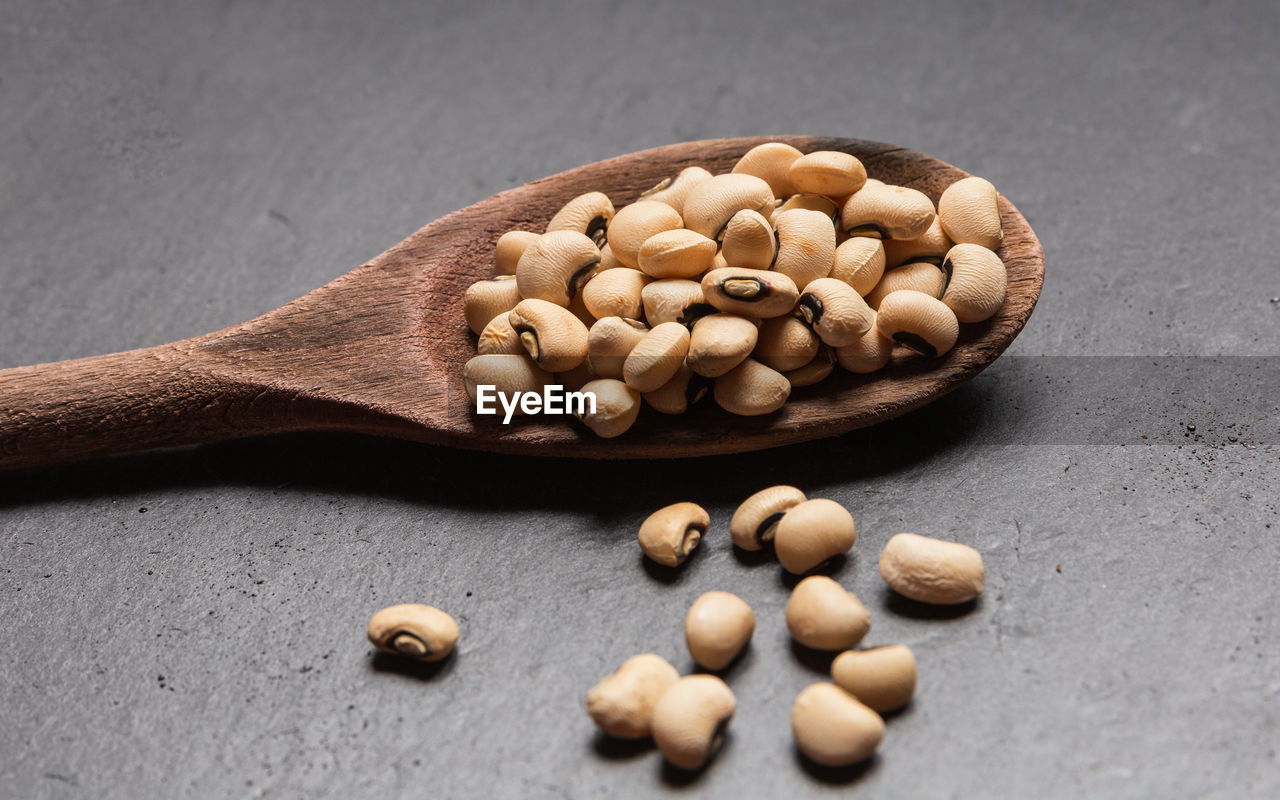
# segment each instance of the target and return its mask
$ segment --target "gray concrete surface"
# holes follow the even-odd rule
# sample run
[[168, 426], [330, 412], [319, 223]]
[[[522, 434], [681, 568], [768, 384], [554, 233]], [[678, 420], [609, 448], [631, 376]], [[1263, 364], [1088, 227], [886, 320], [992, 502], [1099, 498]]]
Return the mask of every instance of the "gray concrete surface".
[[[295, 436], [144, 455], [0, 478], [0, 795], [7, 797], [778, 797], [849, 793], [888, 798], [1277, 797], [1280, 786], [1276, 357], [1280, 352], [1280, 148], [1280, 7], [1271, 2], [874, 4], [689, 3], [356, 4], [351, 2], [0, 2], [0, 367], [158, 344], [234, 324], [292, 299], [390, 246], [428, 220], [500, 190], [587, 161], [677, 140], [781, 131], [892, 140], [991, 178], [1030, 218], [1049, 256], [1042, 303], [1007, 357], [963, 390], [904, 420], [837, 439], [742, 457], [672, 463], [600, 465], [492, 457], [354, 437]], [[890, 721], [881, 755], [861, 770], [821, 771], [795, 757], [787, 724], [792, 698], [826, 669], [825, 659], [790, 649], [782, 616], [788, 583], [775, 563], [735, 556], [724, 527], [739, 499], [768, 482], [790, 482], [849, 505], [861, 531], [853, 557], [836, 572], [874, 611], [870, 643], [909, 642], [920, 658], [919, 697]], [[715, 587], [748, 597], [760, 620], [750, 652], [727, 676], [740, 702], [729, 745], [709, 770], [693, 777], [665, 770], [653, 749], [598, 741], [581, 707], [584, 690], [631, 653], [652, 649], [688, 670], [680, 622], [692, 597]], [[880, 546], [901, 529], [969, 541], [985, 553], [989, 589], [974, 607], [943, 617], [889, 599], [874, 568]], [[363, 640], [364, 621], [383, 603], [425, 600], [452, 611], [464, 630], [459, 653], [439, 669], [414, 669], [375, 657]], [[705, 503], [717, 525], [704, 550], [675, 578], [643, 569], [632, 537], [650, 509], [683, 498]]]

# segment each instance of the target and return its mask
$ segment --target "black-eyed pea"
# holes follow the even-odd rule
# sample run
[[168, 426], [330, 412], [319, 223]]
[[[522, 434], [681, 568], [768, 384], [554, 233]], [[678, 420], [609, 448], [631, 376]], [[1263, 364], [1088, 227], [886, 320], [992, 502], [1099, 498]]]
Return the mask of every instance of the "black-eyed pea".
[[860, 160], [850, 154], [834, 151], [817, 151], [805, 155], [790, 164], [788, 176], [796, 192], [813, 194], [836, 198], [844, 198], [861, 189], [867, 178], [866, 171]]
[[783, 407], [790, 393], [790, 384], [782, 374], [752, 358], [747, 358], [738, 366], [716, 379], [713, 394], [716, 403], [727, 412], [744, 416], [754, 416], [772, 413]]
[[678, 213], [682, 213], [684, 201], [690, 191], [698, 184], [712, 177], [711, 173], [702, 167], [692, 166], [684, 169], [673, 179], [667, 178], [651, 189], [640, 195], [639, 199], [665, 203], [670, 206]]
[[618, 379], [601, 378], [585, 383], [581, 388], [581, 393], [594, 395], [594, 406], [588, 401], [587, 405], [575, 413], [579, 420], [601, 438], [614, 438], [624, 433], [634, 424], [641, 406], [641, 397], [639, 393]]
[[546, 227], [546, 232], [561, 231], [574, 231], [585, 235], [599, 247], [605, 243], [608, 226], [614, 215], [615, 209], [609, 198], [601, 192], [593, 191], [579, 196], [571, 200], [554, 215]]
[[792, 315], [769, 319], [764, 321], [757, 335], [757, 344], [751, 356], [766, 366], [783, 373], [798, 369], [811, 362], [816, 356], [821, 343], [818, 337], [802, 319]]
[[715, 241], [693, 231], [678, 229], [658, 233], [646, 240], [640, 248], [638, 262], [641, 271], [654, 278], [695, 278], [711, 268], [717, 249]]
[[776, 232], [767, 218], [757, 211], [745, 209], [735, 213], [726, 226], [720, 253], [725, 266], [758, 269], [770, 269], [777, 255], [777, 239]]
[[680, 674], [666, 659], [655, 653], [641, 653], [625, 660], [617, 671], [605, 678], [586, 692], [586, 712], [605, 735], [625, 739], [643, 739], [653, 733], [653, 710], [658, 704], [658, 699], [680, 679]]
[[677, 322], [665, 322], [655, 326], [642, 337], [631, 350], [624, 363], [623, 376], [626, 383], [639, 392], [650, 392], [658, 389], [674, 377], [683, 364], [690, 346], [690, 334], [688, 328]]
[[672, 567], [682, 564], [699, 544], [710, 524], [710, 517], [702, 506], [689, 502], [680, 502], [662, 508], [648, 516], [639, 529], [638, 538], [641, 549], [645, 556], [662, 565]]
[[786, 275], [776, 271], [742, 268], [724, 268], [710, 271], [702, 277], [701, 288], [706, 301], [719, 310], [753, 318], [766, 319], [788, 314], [794, 307], [799, 295], [795, 282]]
[[864, 374], [876, 371], [888, 365], [895, 342], [885, 337], [874, 325], [872, 329], [851, 344], [835, 349], [836, 359], [840, 366], [850, 372], [857, 374]]
[[686, 198], [683, 209], [683, 215], [685, 227], [720, 243], [728, 221], [739, 211], [745, 209], [755, 210], [763, 215], [771, 213], [774, 203], [774, 197], [768, 185], [764, 180], [748, 174], [727, 174], [715, 176], [695, 186]]
[[835, 229], [830, 218], [820, 212], [804, 209], [792, 209], [776, 215], [778, 250], [773, 269], [791, 278], [798, 287], [803, 287], [814, 280], [827, 277], [832, 269], [836, 250]]
[[540, 234], [526, 231], [514, 230], [502, 234], [497, 241], [495, 249], [495, 275], [515, 275], [518, 262], [525, 249], [539, 238]]
[[643, 313], [642, 290], [651, 280], [645, 273], [628, 268], [620, 268], [597, 273], [581, 290], [581, 297], [586, 309], [596, 319], [614, 316], [635, 319], [641, 317]]
[[788, 381], [793, 389], [816, 385], [830, 376], [834, 371], [836, 360], [833, 349], [824, 344], [820, 346], [818, 354], [807, 364], [799, 368], [785, 372], [784, 376]]
[[877, 712], [884, 713], [901, 708], [910, 701], [917, 685], [917, 663], [911, 649], [905, 645], [898, 644], [862, 650], [850, 650], [840, 654], [832, 663], [831, 672], [834, 683]]
[[749, 605], [735, 594], [722, 591], [709, 591], [698, 597], [691, 606], [686, 616], [685, 627], [686, 643], [691, 656], [698, 665], [708, 670], [717, 671], [724, 669], [741, 653], [751, 638], [755, 628], [755, 617]]
[[773, 541], [778, 523], [789, 509], [807, 500], [803, 492], [796, 487], [785, 485], [779, 485], [764, 489], [748, 497], [736, 510], [730, 522], [730, 534], [735, 545], [744, 550], [757, 551]]
[[679, 680], [679, 673], [670, 663], [657, 654], [647, 653], [630, 657], [613, 673], [602, 680], [588, 692], [586, 700], [587, 712], [598, 728], [608, 736], [626, 739], [639, 739], [651, 736], [653, 712], [661, 696]]
[[799, 504], [789, 510], [778, 523], [774, 538], [775, 551], [782, 566], [792, 574], [805, 574], [833, 558], [848, 552], [856, 540], [856, 527], [851, 514], [837, 502], [827, 499], [812, 499]]
[[500, 354], [523, 355], [525, 351], [518, 335], [508, 321], [509, 311], [503, 311], [493, 318], [480, 333], [477, 344], [477, 353], [481, 355]]
[[690, 407], [703, 399], [712, 386], [711, 379], [698, 375], [688, 368], [683, 366], [670, 380], [657, 390], [643, 394], [644, 401], [657, 411], [670, 415], [684, 414]]
[[646, 285], [642, 291], [645, 319], [651, 327], [666, 322], [679, 322], [684, 325], [691, 326], [701, 317], [717, 310], [706, 301], [701, 284], [697, 281], [685, 279], [660, 279]]
[[[554, 375], [542, 369], [526, 355], [487, 354], [474, 356], [464, 365], [464, 385], [469, 398], [474, 404], [477, 394], [476, 386], [493, 385], [496, 391], [510, 396], [520, 392], [541, 392], [544, 387], [554, 382]], [[517, 403], [514, 413], [524, 413]]]
[[623, 378], [623, 368], [626, 358], [634, 347], [649, 330], [648, 326], [636, 319], [613, 316], [606, 316], [596, 321], [588, 331], [588, 361], [593, 372], [599, 377], [619, 379]]
[[367, 636], [370, 642], [383, 651], [430, 662], [442, 660], [452, 652], [459, 637], [459, 627], [450, 615], [432, 606], [420, 604], [401, 604], [385, 608], [374, 614], [368, 623]]
[[774, 210], [770, 222], [774, 224], [778, 215], [786, 211], [797, 209], [817, 211], [827, 216], [833, 223], [833, 227], [838, 227], [839, 210], [840, 206], [830, 198], [816, 194], [802, 194], [793, 194], [781, 202]]
[[923, 262], [940, 265], [948, 250], [952, 247], [953, 243], [942, 229], [939, 219], [936, 217], [923, 235], [914, 239], [888, 239], [883, 242], [886, 269], [891, 269], [908, 263]]
[[956, 245], [949, 251], [942, 264], [942, 271], [946, 278], [946, 284], [941, 298], [942, 302], [952, 309], [960, 322], [973, 323], [989, 319], [1005, 301], [1007, 278], [1005, 264], [996, 253], [978, 244], [961, 243]]
[[787, 604], [785, 614], [787, 626], [793, 638], [802, 645], [815, 649], [832, 651], [852, 648], [864, 638], [871, 628], [870, 613], [857, 597], [830, 577], [815, 575], [801, 580], [794, 588]]
[[867, 303], [872, 309], [878, 309], [884, 297], [896, 291], [912, 290], [924, 293], [932, 297], [940, 299], [945, 288], [946, 277], [940, 266], [925, 262], [913, 262], [886, 271], [873, 290], [864, 297]]
[[527, 299], [521, 301], [509, 314], [508, 320], [518, 335], [528, 355], [543, 369], [549, 372], [565, 372], [574, 368], [586, 359], [588, 352], [588, 327], [567, 309], [548, 301], [537, 299]]
[[682, 677], [662, 695], [655, 708], [652, 720], [652, 733], [655, 743], [665, 759], [674, 766], [688, 770], [695, 770], [705, 766], [721, 747], [729, 724], [736, 709], [736, 701], [732, 692], [722, 679], [712, 675], [699, 674]]
[[580, 290], [597, 272], [600, 261], [600, 253], [593, 241], [583, 234], [573, 231], [554, 231], [542, 235], [523, 252], [517, 265], [516, 278], [521, 298], [543, 300], [567, 307]]
[[791, 718], [792, 732], [799, 749], [810, 760], [820, 765], [831, 767], [844, 767], [864, 761], [874, 755], [884, 738], [885, 726], [883, 719], [873, 710], [836, 685], [828, 682], [821, 682], [809, 686], [799, 694], [793, 706]]
[[925, 356], [934, 357], [944, 354], [954, 346], [959, 334], [958, 320], [954, 312], [940, 300], [918, 291], [902, 290], [890, 293], [882, 300], [876, 316], [876, 327], [880, 334]]
[[641, 200], [619, 209], [608, 229], [608, 244], [613, 256], [625, 266], [635, 269], [639, 269], [639, 253], [644, 242], [654, 235], [666, 231], [683, 228], [682, 216], [666, 203], [647, 200]]
[[827, 346], [838, 347], [848, 345], [860, 338], [873, 326], [876, 314], [849, 284], [836, 278], [819, 278], [808, 283], [798, 301], [796, 314]]
[[970, 176], [955, 182], [941, 194], [938, 205], [938, 214], [941, 226], [953, 242], [974, 244], [993, 251], [998, 250], [1003, 240], [997, 190], [990, 182], [980, 177]]
[[899, 533], [890, 539], [882, 552], [879, 563], [879, 571], [886, 582], [895, 592], [916, 601], [933, 604], [952, 605], [967, 602], [977, 597], [984, 589], [985, 571], [981, 556], [974, 548], [962, 544], [930, 538], [911, 533]]
[[513, 309], [521, 300], [521, 294], [516, 280], [513, 276], [501, 275], [491, 279], [478, 281], [470, 285], [464, 293], [463, 305], [464, 319], [473, 333], [480, 334], [492, 319], [499, 314]]
[[883, 276], [886, 264], [886, 242], [870, 237], [853, 237], [840, 244], [836, 249], [830, 276], [848, 283], [859, 295], [866, 297], [873, 291]]
[[693, 326], [685, 365], [699, 375], [712, 378], [721, 376], [739, 364], [750, 355], [756, 344], [759, 324], [753, 320], [732, 314], [720, 313], [702, 317]]
[[732, 169], [733, 173], [752, 175], [765, 181], [769, 186], [772, 193], [777, 197], [784, 197], [794, 194], [796, 190], [792, 183], [789, 170], [792, 164], [804, 155], [797, 149], [782, 142], [770, 142], [755, 147], [745, 153]]
[[928, 196], [914, 189], [868, 181], [865, 185], [846, 200], [841, 211], [841, 226], [851, 236], [865, 236], [883, 239], [914, 239], [924, 234], [937, 215], [933, 203]]

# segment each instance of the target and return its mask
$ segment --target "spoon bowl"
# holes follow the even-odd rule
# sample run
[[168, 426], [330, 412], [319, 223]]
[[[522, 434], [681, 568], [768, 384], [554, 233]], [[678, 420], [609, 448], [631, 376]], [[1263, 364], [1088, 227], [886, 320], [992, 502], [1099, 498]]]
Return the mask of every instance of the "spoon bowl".
[[839, 434], [912, 411], [952, 390], [996, 360], [1026, 323], [1043, 283], [1043, 253], [1034, 232], [1012, 204], [1000, 197], [1004, 242], [999, 254], [1008, 268], [1008, 293], [1001, 310], [983, 323], [962, 325], [957, 345], [941, 358], [929, 359], [897, 347], [890, 365], [866, 376], [838, 370], [821, 384], [796, 390], [781, 411], [762, 417], [734, 417], [707, 399], [679, 417], [644, 409], [633, 428], [616, 439], [603, 439], [565, 417], [516, 417], [507, 425], [497, 416], [477, 417], [462, 384], [463, 365], [475, 354], [475, 338], [463, 321], [462, 295], [469, 284], [492, 274], [495, 242], [508, 229], [539, 231], [565, 202], [587, 191], [604, 191], [619, 208], [685, 167], [699, 165], [714, 173], [727, 172], [749, 148], [767, 141], [784, 141], [803, 151], [838, 150], [858, 156], [871, 177], [921, 190], [936, 202], [943, 189], [967, 173], [927, 155], [892, 145], [852, 139], [787, 136], [706, 140], [659, 147], [583, 166], [511, 189], [436, 220], [378, 257], [304, 296], [249, 322], [193, 339], [142, 350], [0, 371], [0, 469], [33, 466], [111, 453], [289, 431], [322, 430], [357, 432], [502, 453], [593, 458], [668, 458], [749, 451]]

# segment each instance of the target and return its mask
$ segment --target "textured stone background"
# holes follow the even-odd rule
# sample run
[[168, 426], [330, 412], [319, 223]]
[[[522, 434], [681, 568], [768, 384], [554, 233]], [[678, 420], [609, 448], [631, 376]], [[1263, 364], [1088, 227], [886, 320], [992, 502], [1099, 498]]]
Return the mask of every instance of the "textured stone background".
[[[588, 161], [673, 141], [782, 131], [892, 140], [990, 178], [1030, 218], [1048, 254], [1042, 303], [1007, 357], [964, 389], [910, 418], [847, 437], [742, 457], [672, 463], [600, 465], [485, 456], [355, 437], [294, 436], [131, 457], [0, 478], [0, 794], [11, 797], [652, 796], [774, 797], [868, 790], [877, 797], [1274, 797], [1280, 790], [1276, 357], [1280, 352], [1280, 149], [1280, 6], [1270, 2], [873, 4], [567, 3], [480, 4], [0, 2], [0, 367], [155, 345], [234, 324], [282, 304], [384, 250], [427, 221], [503, 189]], [[822, 772], [798, 761], [787, 729], [791, 701], [827, 664], [789, 647], [782, 615], [788, 585], [773, 562], [741, 561], [723, 528], [741, 497], [770, 482], [790, 482], [852, 508], [861, 538], [838, 576], [873, 608], [871, 643], [909, 642], [922, 664], [918, 700], [892, 719], [881, 755], [862, 770]], [[654, 750], [601, 744], [581, 708], [584, 690], [631, 653], [653, 649], [688, 669], [680, 625], [688, 602], [711, 587], [748, 597], [760, 620], [750, 654], [728, 675], [740, 707], [726, 751], [695, 778], [664, 771]], [[969, 541], [986, 554], [988, 591], [968, 613], [942, 620], [889, 600], [873, 565], [884, 540], [903, 529]], [[464, 629], [459, 654], [436, 671], [376, 659], [361, 638], [370, 612], [409, 598], [448, 608]], [[718, 525], [707, 546], [673, 582], [644, 570], [632, 537], [648, 511], [681, 498], [703, 502]]]

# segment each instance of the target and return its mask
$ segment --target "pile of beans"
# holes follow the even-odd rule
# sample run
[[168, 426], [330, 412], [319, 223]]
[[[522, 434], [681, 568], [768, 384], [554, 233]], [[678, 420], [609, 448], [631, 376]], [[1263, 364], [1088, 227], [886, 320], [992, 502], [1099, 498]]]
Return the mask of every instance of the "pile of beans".
[[1005, 301], [1006, 271], [997, 254], [1003, 238], [997, 192], [984, 178], [967, 177], [946, 188], [936, 207], [925, 193], [870, 178], [858, 158], [834, 150], [805, 153], [776, 141], [753, 148], [725, 175], [690, 166], [617, 211], [607, 195], [595, 191], [573, 199], [555, 214], [542, 234], [511, 230], [497, 241], [494, 277], [471, 285], [464, 295], [464, 320], [477, 336], [477, 355], [465, 365], [464, 382], [473, 402], [477, 384], [492, 385], [501, 393], [538, 392], [551, 383], [597, 395], [596, 410], [577, 416], [602, 438], [622, 435], [634, 422], [643, 403], [664, 414], [681, 414], [709, 393], [724, 410], [741, 415], [766, 415], [783, 407], [794, 387], [816, 384], [830, 375], [837, 364], [854, 373], [872, 373], [888, 364], [895, 343], [932, 358], [946, 353], [956, 342], [960, 325], [990, 318]]
[[[808, 648], [838, 653], [831, 665], [831, 681], [817, 682], [799, 693], [792, 708], [791, 725], [797, 747], [816, 764], [840, 768], [866, 760], [878, 750], [886, 732], [882, 714], [907, 706], [917, 687], [917, 663], [911, 649], [902, 643], [855, 650], [871, 630], [871, 613], [857, 597], [826, 575], [807, 575], [795, 585], [785, 609], [786, 625], [795, 641]], [[624, 739], [652, 738], [660, 752], [674, 767], [702, 769], [720, 748], [736, 709], [735, 695], [722, 678], [708, 673], [683, 676], [661, 655], [646, 653], [631, 657], [587, 693], [587, 712], [603, 734]], [[844, 507], [828, 499], [809, 499], [795, 486], [773, 486], [750, 496], [735, 512], [729, 526], [734, 545], [753, 552], [772, 545], [784, 570], [800, 576], [851, 550], [856, 538], [854, 519]], [[879, 562], [880, 575], [895, 592], [919, 602], [950, 605], [971, 601], [981, 593], [986, 578], [980, 553], [968, 546], [901, 532], [888, 540]], [[755, 632], [756, 618], [748, 603], [730, 592], [708, 591], [695, 600], [685, 618], [685, 637], [688, 650], [695, 663], [707, 671], [723, 671], [741, 654]], [[711, 521], [705, 509], [685, 501], [657, 510], [644, 521], [637, 536], [644, 555], [668, 567], [679, 567], [705, 537]]]

